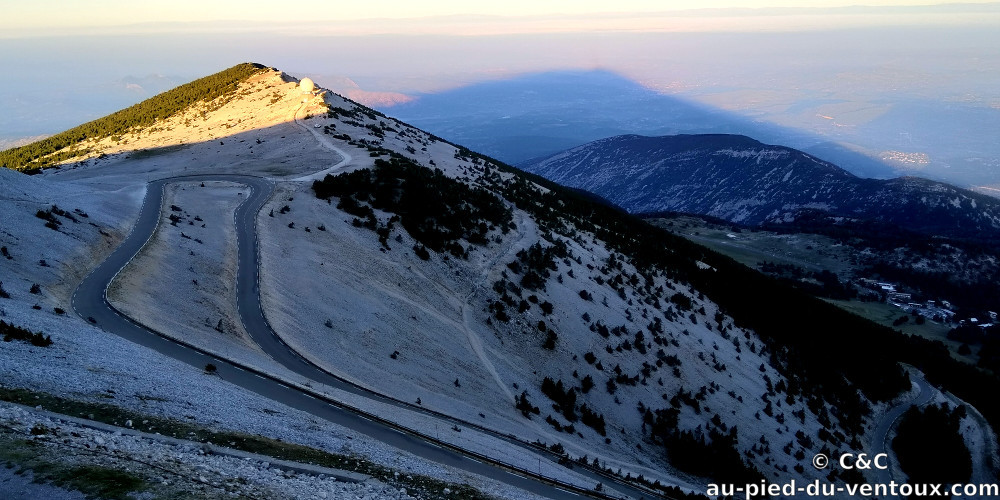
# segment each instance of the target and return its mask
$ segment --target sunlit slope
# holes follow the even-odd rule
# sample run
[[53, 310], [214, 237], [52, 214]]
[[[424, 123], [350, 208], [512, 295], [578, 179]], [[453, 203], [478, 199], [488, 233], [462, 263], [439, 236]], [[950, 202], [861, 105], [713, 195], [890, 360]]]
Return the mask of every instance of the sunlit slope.
[[218, 73], [204, 77], [155, 96], [130, 107], [47, 138], [24, 146], [0, 152], [0, 166], [17, 170], [24, 170], [49, 167], [60, 162], [79, 157], [83, 157], [94, 151], [96, 146], [107, 138], [120, 143], [123, 136], [131, 132], [149, 128], [198, 104], [209, 104], [206, 108], [218, 107], [232, 98], [239, 85], [254, 76], [268, 71], [264, 66], [253, 63], [242, 63]]

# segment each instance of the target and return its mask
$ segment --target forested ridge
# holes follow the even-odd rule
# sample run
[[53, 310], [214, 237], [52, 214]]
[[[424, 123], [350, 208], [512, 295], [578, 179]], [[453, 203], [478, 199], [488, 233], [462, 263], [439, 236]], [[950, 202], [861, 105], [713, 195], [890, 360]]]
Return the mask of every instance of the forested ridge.
[[160, 94], [127, 108], [39, 141], [21, 147], [0, 151], [0, 166], [23, 171], [48, 167], [60, 161], [84, 154], [86, 150], [73, 147], [86, 140], [113, 137], [137, 128], [151, 126], [159, 120], [168, 118], [198, 102], [210, 101], [235, 90], [240, 82], [266, 69], [263, 65], [252, 63], [241, 63], [218, 73], [204, 77]]

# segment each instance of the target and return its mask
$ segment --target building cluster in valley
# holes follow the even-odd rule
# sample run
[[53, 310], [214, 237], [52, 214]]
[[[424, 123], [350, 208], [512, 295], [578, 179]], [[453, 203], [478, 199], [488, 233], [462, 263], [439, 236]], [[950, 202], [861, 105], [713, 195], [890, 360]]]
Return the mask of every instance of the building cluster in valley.
[[854, 283], [860, 288], [878, 296], [880, 300], [895, 306], [909, 313], [914, 313], [936, 322], [943, 323], [951, 323], [955, 317], [954, 307], [948, 300], [930, 299], [920, 302], [914, 301], [913, 294], [901, 290], [899, 285], [888, 282], [865, 278], [860, 278]]
[[941, 299], [927, 299], [922, 302], [915, 301], [912, 293], [902, 291], [900, 285], [894, 283], [865, 278], [860, 278], [854, 282], [859, 287], [873, 294], [877, 294], [880, 300], [897, 307], [908, 313], [918, 315], [938, 323], [955, 323], [956, 325], [971, 324], [984, 328], [990, 327], [998, 322], [997, 311], [985, 311], [985, 317], [972, 317], [965, 319], [956, 318], [955, 306], [951, 302]]

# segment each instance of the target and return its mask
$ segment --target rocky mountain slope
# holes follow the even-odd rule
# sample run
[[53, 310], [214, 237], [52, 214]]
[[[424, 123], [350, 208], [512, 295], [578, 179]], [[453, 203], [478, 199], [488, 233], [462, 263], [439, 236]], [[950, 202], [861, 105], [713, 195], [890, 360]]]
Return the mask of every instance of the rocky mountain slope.
[[[189, 183], [169, 192], [153, 241], [119, 277], [119, 286], [145, 288], [114, 299], [132, 315], [198, 347], [447, 442], [591, 490], [598, 480], [579, 471], [602, 471], [602, 489], [613, 492], [614, 477], [702, 492], [707, 482], [797, 478], [841, 481], [858, 478], [812, 468], [808, 459], [816, 453], [869, 450], [881, 413], [912, 386], [897, 362], [931, 351], [900, 348], [895, 334], [774, 282], [721, 256], [563, 188], [484, 157], [322, 89], [302, 89], [293, 78], [268, 68], [237, 82], [234, 90], [155, 122], [59, 155], [64, 163], [35, 177], [4, 171], [17, 181], [0, 183], [4, 213], [17, 223], [2, 227], [0, 242], [13, 258], [0, 260], [8, 298], [0, 298], [0, 314], [22, 327], [51, 333], [58, 374], [37, 370], [38, 360], [11, 349], [0, 351], [8, 373], [26, 373], [3, 383], [54, 392], [64, 378], [81, 381], [71, 396], [154, 410], [174, 418], [209, 413], [212, 424], [241, 428], [242, 415], [202, 394], [184, 394], [201, 371], [119, 340], [71, 313], [72, 288], [131, 225], [149, 180], [196, 173], [236, 173], [269, 178], [276, 188], [254, 220], [260, 244], [260, 294], [265, 316], [281, 340], [312, 363], [362, 389], [354, 392], [330, 389], [292, 373], [242, 335], [231, 319], [238, 316], [232, 289], [202, 275], [226, 276], [231, 266], [231, 233], [220, 225], [232, 219], [233, 204], [213, 201], [220, 196], [245, 196], [238, 188]], [[297, 423], [295, 441], [329, 451], [343, 449], [450, 480], [452, 469], [401, 453], [387, 456], [377, 438], [363, 437], [347, 445], [338, 426], [254, 395], [253, 434], [288, 436], [275, 430], [289, 420]], [[99, 360], [89, 360], [64, 347], [153, 358], [165, 366], [153, 374], [136, 368], [121, 388]], [[502, 497], [524, 498], [523, 491], [471, 476], [461, 481]], [[539, 443], [576, 469], [538, 460], [522, 444]], [[134, 392], [144, 384], [165, 400], [100, 395]], [[228, 386], [213, 380], [195, 388], [212, 395]], [[69, 218], [79, 206], [98, 226]], [[153, 290], [156, 275], [172, 277], [167, 290]], [[156, 293], [173, 295], [158, 304]], [[118, 360], [112, 375], [126, 370]], [[809, 324], [808, 336], [794, 326]]]
[[683, 135], [656, 137], [625, 135], [595, 141], [557, 154], [523, 163], [520, 167], [559, 183], [593, 192], [634, 213], [677, 211], [713, 216], [748, 225], [790, 222], [806, 213], [818, 211], [835, 216], [876, 221], [924, 233], [960, 237], [1000, 239], [1000, 201], [943, 183], [908, 177], [885, 180], [859, 178], [830, 163], [790, 148], [763, 144], [745, 136], [727, 135]]

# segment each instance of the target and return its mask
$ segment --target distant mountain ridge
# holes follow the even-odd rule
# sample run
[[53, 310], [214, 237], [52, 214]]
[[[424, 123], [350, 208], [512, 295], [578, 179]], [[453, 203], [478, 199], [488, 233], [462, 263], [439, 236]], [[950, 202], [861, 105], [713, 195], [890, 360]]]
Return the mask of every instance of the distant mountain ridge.
[[746, 136], [711, 134], [651, 137], [635, 135], [622, 135], [599, 140], [550, 156], [521, 163], [520, 167], [558, 183], [592, 192], [633, 213], [676, 211], [708, 215], [747, 225], [790, 222], [803, 213], [820, 211], [835, 216], [878, 221], [923, 233], [948, 236], [997, 239], [1000, 234], [1000, 201], [944, 183], [911, 177], [883, 180], [859, 178], [837, 166], [792, 148], [764, 144]]

